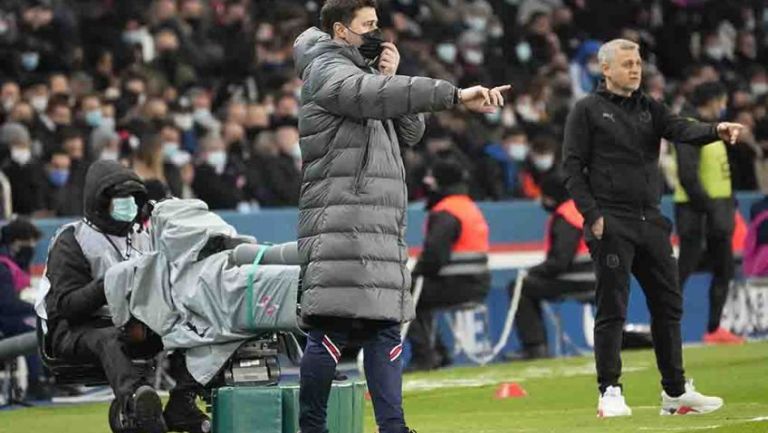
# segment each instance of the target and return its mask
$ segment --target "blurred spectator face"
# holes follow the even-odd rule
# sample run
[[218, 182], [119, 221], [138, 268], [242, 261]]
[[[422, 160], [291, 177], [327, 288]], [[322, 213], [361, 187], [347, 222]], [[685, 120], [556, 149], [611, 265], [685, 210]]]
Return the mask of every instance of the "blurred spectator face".
[[72, 160], [82, 160], [84, 157], [84, 142], [82, 137], [78, 135], [78, 136], [67, 137], [63, 143], [63, 148], [67, 153]]
[[736, 90], [732, 95], [732, 104], [733, 108], [737, 110], [745, 108], [751, 105], [752, 101], [752, 97], [748, 91], [742, 90]]
[[735, 115], [734, 122], [740, 123], [744, 125], [748, 131], [754, 131], [756, 124], [754, 117], [750, 111], [746, 110], [741, 110]]
[[761, 70], [752, 76], [750, 82], [750, 87], [751, 91], [755, 98], [758, 98], [768, 93], [768, 75], [765, 70]]
[[163, 99], [158, 97], [153, 97], [148, 100], [144, 106], [143, 112], [143, 116], [148, 120], [160, 120], [165, 119], [168, 113], [167, 105]]
[[217, 174], [222, 174], [227, 164], [227, 157], [226, 146], [224, 142], [221, 138], [214, 136], [210, 136], [203, 140], [202, 144], [204, 159], [207, 164], [214, 168]]
[[529, 152], [529, 146], [526, 134], [521, 131], [513, 131], [513, 132], [504, 136], [502, 144], [511, 158], [516, 161], [521, 162], [525, 160]]
[[718, 34], [713, 33], [706, 36], [703, 43], [702, 52], [704, 56], [712, 60], [718, 61], [723, 59], [726, 55], [725, 50]]
[[31, 146], [29, 138], [29, 134], [25, 127], [17, 125], [19, 130], [18, 132], [14, 132], [7, 140], [10, 148], [10, 158], [16, 163], [21, 166], [25, 165], [32, 159]]
[[9, 116], [10, 120], [26, 125], [28, 128], [31, 126], [34, 119], [34, 111], [31, 105], [25, 101], [21, 101], [14, 105]]
[[84, 98], [81, 103], [81, 108], [83, 117], [87, 125], [93, 128], [101, 126], [103, 119], [103, 114], [101, 108], [101, 103], [98, 96], [91, 95]]
[[537, 35], [545, 36], [552, 31], [550, 18], [548, 14], [542, 13], [535, 13], [531, 18], [529, 26], [530, 32]]
[[546, 150], [539, 153], [531, 151], [530, 158], [532, 164], [537, 171], [543, 173], [548, 171], [554, 166], [555, 156], [554, 152], [550, 150]]
[[43, 84], [32, 85], [27, 91], [26, 94], [26, 98], [37, 112], [41, 113], [45, 111], [48, 105], [49, 93], [47, 86]]
[[103, 76], [108, 77], [112, 75], [114, 66], [114, 62], [112, 53], [108, 51], [104, 51], [100, 56], [97, 62], [96, 67], [96, 71]]
[[72, 122], [71, 109], [67, 106], [63, 104], [57, 104], [50, 110], [49, 117], [55, 124], [59, 126], [66, 125], [70, 125]]
[[654, 99], [658, 101], [663, 101], [664, 97], [665, 89], [666, 85], [664, 77], [659, 72], [650, 76], [647, 81], [647, 93]]
[[224, 124], [222, 132], [222, 138], [227, 145], [238, 142], [243, 142], [245, 139], [245, 131], [243, 127], [239, 124], [234, 122], [228, 122]]
[[0, 103], [2, 104], [2, 108], [6, 113], [11, 111], [15, 104], [19, 101], [21, 94], [19, 85], [14, 82], [10, 81], [4, 83], [0, 89]]
[[266, 106], [261, 104], [249, 104], [247, 108], [247, 112], [245, 124], [247, 128], [267, 128], [270, 122], [268, 110]]
[[624, 92], [630, 93], [635, 91], [640, 87], [642, 75], [642, 62], [638, 48], [630, 49], [626, 49], [619, 45], [613, 51], [613, 55], [608, 57], [608, 61], [601, 65], [603, 74], [607, 81], [612, 84], [614, 88], [619, 89]]
[[276, 134], [276, 140], [279, 150], [283, 153], [292, 156], [295, 160], [301, 157], [299, 142], [299, 133], [297, 128], [292, 126], [284, 126], [277, 129]]
[[53, 154], [49, 163], [47, 164], [46, 169], [48, 176], [50, 182], [58, 187], [63, 187], [67, 182], [70, 174], [71, 160], [68, 154], [64, 153], [56, 153]]
[[54, 74], [49, 77], [49, 82], [51, 94], [70, 94], [70, 90], [69, 80], [67, 76], [63, 74]]
[[757, 55], [757, 45], [755, 37], [753, 33], [749, 32], [741, 32], [738, 37], [737, 48], [738, 53], [752, 60], [756, 59]]
[[298, 102], [294, 96], [290, 95], [284, 95], [279, 99], [276, 107], [275, 112], [276, 117], [298, 117], [299, 106]]
[[552, 18], [552, 23], [554, 27], [568, 26], [572, 24], [573, 18], [573, 13], [569, 7], [559, 7], [553, 11]]
[[154, 18], [159, 22], [171, 19], [177, 14], [176, 2], [173, 0], [156, 0], [154, 7]]
[[199, 0], [183, 0], [181, 3], [180, 14], [185, 20], [198, 19], [203, 16], [204, 11], [204, 7], [203, 3]]
[[138, 104], [143, 104], [144, 102], [146, 91], [146, 84], [143, 80], [136, 78], [131, 78], [125, 82], [123, 96], [130, 106], [134, 106]]
[[212, 103], [211, 97], [208, 92], [204, 91], [195, 92], [195, 93], [192, 97], [192, 105], [194, 110], [199, 109], [205, 109], [210, 110]]
[[450, 41], [445, 41], [440, 43], [435, 46], [435, 53], [440, 61], [446, 64], [451, 64], [455, 63], [457, 56], [457, 49], [456, 44]]
[[174, 32], [170, 30], [161, 30], [156, 34], [155, 39], [155, 45], [159, 55], [161, 56], [165, 53], [173, 53], [177, 51], [179, 47], [179, 43], [178, 38]]
[[244, 21], [247, 16], [247, 9], [245, 5], [241, 2], [233, 3], [228, 4], [223, 20], [225, 24], [231, 24], [240, 22]]
[[432, 137], [426, 140], [426, 149], [429, 154], [434, 155], [442, 151], [447, 150], [451, 148], [452, 144], [451, 138], [447, 136], [445, 137]]
[[256, 138], [253, 142], [253, 150], [255, 154], [264, 155], [277, 155], [279, 152], [274, 133], [270, 131], [263, 131]]
[[23, 11], [22, 18], [24, 23], [35, 29], [36, 29], [49, 25], [53, 19], [53, 12], [50, 8], [42, 6], [34, 6]]
[[242, 125], [246, 125], [247, 111], [247, 107], [245, 103], [241, 102], [231, 102], [227, 107], [227, 121], [236, 123]]

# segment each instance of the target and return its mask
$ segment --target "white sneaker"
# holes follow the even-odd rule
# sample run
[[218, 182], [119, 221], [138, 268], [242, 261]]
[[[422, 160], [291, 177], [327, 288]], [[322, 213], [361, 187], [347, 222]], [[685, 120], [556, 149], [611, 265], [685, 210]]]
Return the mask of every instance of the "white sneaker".
[[622, 394], [621, 388], [617, 386], [609, 386], [599, 398], [597, 417], [601, 418], [607, 417], [632, 416], [632, 410], [628, 407]]
[[685, 393], [677, 397], [669, 397], [664, 390], [661, 394], [662, 402], [661, 415], [671, 415], [702, 414], [712, 412], [722, 407], [724, 403], [723, 399], [718, 397], [706, 396], [696, 391], [693, 385], [693, 380], [688, 380], [685, 386]]

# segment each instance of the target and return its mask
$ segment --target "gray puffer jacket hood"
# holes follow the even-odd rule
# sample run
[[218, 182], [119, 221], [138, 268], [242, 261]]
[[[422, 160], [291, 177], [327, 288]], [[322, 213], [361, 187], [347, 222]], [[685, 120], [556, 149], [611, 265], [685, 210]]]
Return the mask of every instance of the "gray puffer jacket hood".
[[294, 45], [294, 55], [299, 75], [304, 80], [299, 118], [300, 142], [303, 162], [301, 195], [299, 205], [298, 244], [302, 263], [302, 315], [395, 321], [402, 322], [414, 318], [414, 308], [410, 293], [411, 278], [406, 265], [408, 257], [405, 239], [407, 195], [400, 145], [415, 145], [421, 140], [424, 130], [423, 112], [439, 111], [452, 107], [456, 88], [448, 82], [421, 77], [385, 76], [370, 68], [356, 48], [334, 40], [316, 27], [300, 34]]

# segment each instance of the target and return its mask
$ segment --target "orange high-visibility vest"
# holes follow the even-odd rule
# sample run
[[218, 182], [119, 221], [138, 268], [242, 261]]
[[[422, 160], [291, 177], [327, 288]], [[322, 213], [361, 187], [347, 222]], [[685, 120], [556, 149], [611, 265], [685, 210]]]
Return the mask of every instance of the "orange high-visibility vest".
[[[545, 236], [545, 245], [546, 251], [549, 251], [551, 244], [551, 231], [554, 220], [557, 216], [561, 217], [572, 226], [583, 231], [584, 219], [577, 209], [574, 200], [570, 199], [560, 204], [549, 219]], [[588, 254], [588, 249], [582, 233], [576, 253], [577, 255]]]
[[445, 211], [449, 213], [460, 221], [461, 225], [461, 232], [457, 240], [452, 247], [452, 252], [478, 252], [487, 253], [489, 250], [489, 230], [488, 225], [482, 213], [468, 195], [451, 195], [444, 198], [433, 207], [432, 211], [437, 212]]

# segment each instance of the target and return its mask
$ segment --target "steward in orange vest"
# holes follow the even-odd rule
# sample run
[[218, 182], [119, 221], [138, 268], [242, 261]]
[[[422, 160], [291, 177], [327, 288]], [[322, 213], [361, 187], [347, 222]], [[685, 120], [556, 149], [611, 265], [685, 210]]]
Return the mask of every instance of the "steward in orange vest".
[[434, 310], [450, 309], [463, 304], [484, 302], [490, 287], [490, 272], [488, 266], [489, 236], [488, 225], [482, 213], [469, 196], [467, 182], [468, 172], [458, 158], [449, 153], [443, 153], [433, 162], [425, 182], [431, 191], [428, 207], [429, 211], [423, 251], [414, 270], [414, 282], [417, 276], [424, 276], [424, 282], [416, 311], [417, 317], [410, 326], [408, 337], [411, 342], [413, 355], [410, 370], [432, 369], [451, 363], [441, 344], [435, 346], [433, 315]]
[[[594, 292], [594, 272], [583, 234], [584, 219], [576, 208], [574, 201], [570, 199], [565, 188], [562, 175], [557, 171], [552, 171], [543, 178], [541, 184], [542, 195], [541, 199], [543, 208], [551, 214], [546, 224], [545, 240], [546, 258], [543, 262], [529, 269], [528, 275], [524, 281], [521, 297], [515, 320], [515, 328], [522, 347], [521, 356], [526, 359], [549, 357], [546, 332], [541, 307], [542, 300], [555, 300], [567, 294]], [[514, 287], [513, 281], [509, 286], [510, 293]]]

